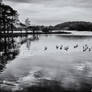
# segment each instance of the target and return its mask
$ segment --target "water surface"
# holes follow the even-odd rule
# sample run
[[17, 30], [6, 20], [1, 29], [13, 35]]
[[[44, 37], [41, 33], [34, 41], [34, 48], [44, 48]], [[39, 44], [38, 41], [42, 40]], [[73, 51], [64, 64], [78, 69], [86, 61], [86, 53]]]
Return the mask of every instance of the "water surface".
[[[4, 88], [5, 86], [12, 90], [21, 89], [32, 86], [32, 85], [36, 85], [43, 80], [45, 80], [49, 81], [54, 80], [60, 83], [60, 86], [64, 88], [69, 90], [71, 89], [78, 90], [82, 88], [83, 87], [88, 88], [86, 89], [91, 90], [92, 82], [92, 50], [92, 37], [88, 36], [84, 37], [86, 36], [80, 37], [82, 36], [71, 36], [73, 37], [67, 36], [63, 36], [58, 34], [46, 35], [42, 34], [44, 35], [38, 35], [34, 36], [30, 35], [25, 37], [19, 37], [13, 38], [12, 43], [10, 44], [14, 45], [10, 47], [12, 48], [6, 48], [7, 50], [4, 50], [0, 52], [5, 52], [6, 51], [6, 54], [9, 56], [6, 58], [13, 57], [8, 60], [9, 59], [6, 59], [7, 63], [4, 63], [5, 65], [2, 70], [0, 76], [0, 80], [10, 84], [12, 83], [15, 85], [9, 87], [9, 85], [2, 84]], [[1, 58], [5, 58], [4, 54], [3, 56], [2, 54]], [[11, 52], [13, 53], [9, 53], [9, 51]]]

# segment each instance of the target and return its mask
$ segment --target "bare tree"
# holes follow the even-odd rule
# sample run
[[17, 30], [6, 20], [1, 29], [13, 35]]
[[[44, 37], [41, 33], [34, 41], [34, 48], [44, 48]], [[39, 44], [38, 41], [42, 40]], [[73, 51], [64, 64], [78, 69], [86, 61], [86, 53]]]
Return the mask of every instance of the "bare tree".
[[26, 30], [26, 34], [30, 25], [30, 20], [31, 19], [27, 18], [25, 20]]

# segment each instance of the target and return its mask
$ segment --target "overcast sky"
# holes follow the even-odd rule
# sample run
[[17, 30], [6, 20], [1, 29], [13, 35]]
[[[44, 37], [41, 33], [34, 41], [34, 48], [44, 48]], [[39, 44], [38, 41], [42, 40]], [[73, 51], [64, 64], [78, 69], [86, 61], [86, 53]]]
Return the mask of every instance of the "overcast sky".
[[17, 12], [21, 15], [19, 17], [21, 21], [23, 21], [28, 17], [30, 18], [31, 22], [31, 24], [35, 24], [39, 25], [43, 24], [44, 25], [54, 25], [58, 23], [61, 23], [67, 21], [91, 21], [92, 23], [92, 0], [4, 0], [4, 3], [9, 5], [13, 7], [15, 9], [19, 11]]

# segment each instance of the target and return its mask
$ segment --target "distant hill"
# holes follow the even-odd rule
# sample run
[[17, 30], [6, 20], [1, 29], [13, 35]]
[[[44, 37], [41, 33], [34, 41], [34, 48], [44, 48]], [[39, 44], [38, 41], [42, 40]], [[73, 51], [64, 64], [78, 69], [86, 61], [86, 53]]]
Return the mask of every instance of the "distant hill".
[[25, 29], [26, 28], [31, 31], [41, 31], [45, 33], [51, 32], [53, 30], [57, 31], [58, 30], [72, 30], [76, 31], [74, 30], [81, 31], [92, 31], [92, 23], [91, 22], [77, 21], [73, 21], [69, 22], [65, 22], [60, 24], [58, 24], [54, 26], [46, 26], [42, 25], [41, 27], [41, 25], [37, 25], [26, 27], [26, 25], [22, 23], [19, 23], [15, 25], [14, 25], [16, 29], [17, 27], [17, 31], [19, 28], [19, 30], [24, 28]]
[[55, 26], [54, 27], [55, 30], [71, 30], [84, 31], [92, 31], [92, 23], [91, 22], [77, 21], [73, 21], [71, 22], [66, 22], [59, 24], [58, 24]]

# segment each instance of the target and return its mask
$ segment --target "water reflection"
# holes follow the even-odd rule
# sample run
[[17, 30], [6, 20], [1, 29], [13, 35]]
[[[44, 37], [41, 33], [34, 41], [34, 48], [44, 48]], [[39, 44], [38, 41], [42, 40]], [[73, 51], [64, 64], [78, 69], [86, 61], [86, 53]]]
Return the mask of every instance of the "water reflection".
[[30, 38], [29, 36], [21, 36], [23, 37], [19, 36], [20, 40], [18, 43], [16, 40], [18, 37], [0, 37], [0, 71], [2, 71], [2, 70], [8, 62], [9, 61], [11, 61], [16, 58], [16, 57], [19, 53], [19, 49], [22, 44], [26, 43], [27, 45], [25, 46], [29, 49], [30, 49], [31, 41], [36, 40], [40, 39], [38, 38], [40, 37], [34, 35]]
[[[7, 67], [0, 75], [0, 80], [2, 77], [4, 85], [0, 86], [4, 89], [5, 88], [9, 90], [10, 89], [12, 89], [12, 91], [16, 91], [17, 90], [21, 92], [31, 92], [29, 91], [35, 92], [39, 92], [37, 91], [44, 92], [57, 92], [55, 91], [62, 92], [90, 92], [92, 87], [92, 63], [92, 51], [88, 50], [90, 49], [88, 48], [92, 46], [92, 38], [88, 37], [89, 38], [82, 38], [84, 39], [73, 37], [74, 38], [65, 37], [54, 35], [30, 35], [23, 37], [19, 37], [13, 38], [13, 40], [10, 37], [10, 41], [6, 41], [8, 40], [5, 41], [11, 43], [13, 42], [12, 47], [10, 44], [8, 49], [4, 51], [7, 51], [7, 53], [16, 50], [16, 49], [21, 52], [16, 55], [19, 55], [15, 58], [9, 59], [13, 61], [7, 65]], [[8, 50], [9, 48], [9, 52]]]
[[15, 41], [14, 38], [8, 37], [4, 37], [0, 38], [0, 70], [2, 70], [5, 66], [9, 60], [13, 60], [19, 53], [19, 50]]

